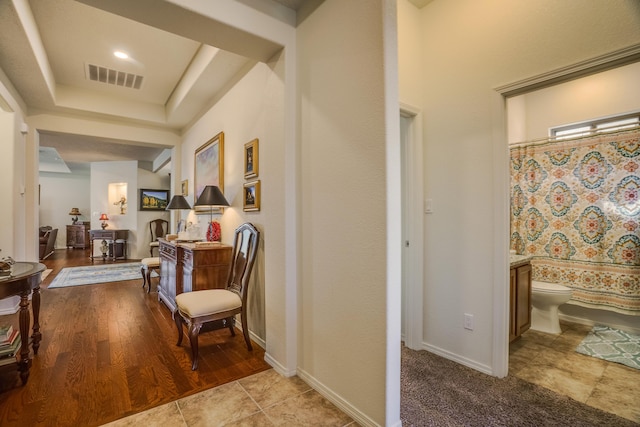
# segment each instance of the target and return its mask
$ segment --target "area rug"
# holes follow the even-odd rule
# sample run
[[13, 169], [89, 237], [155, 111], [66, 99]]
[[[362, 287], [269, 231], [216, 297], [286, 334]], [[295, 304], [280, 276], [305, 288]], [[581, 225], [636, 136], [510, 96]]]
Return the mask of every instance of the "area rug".
[[41, 276], [41, 280], [44, 281], [53, 270], [51, 269], [46, 269], [46, 270], [42, 272]]
[[93, 284], [109, 282], [142, 279], [141, 272], [141, 263], [138, 262], [134, 263], [110, 264], [104, 265], [63, 268], [56, 276], [48, 287], [49, 289]]
[[593, 328], [576, 349], [576, 352], [597, 358], [626, 365], [632, 368], [640, 369], [640, 334], [636, 334], [627, 332], [601, 325], [595, 325]]

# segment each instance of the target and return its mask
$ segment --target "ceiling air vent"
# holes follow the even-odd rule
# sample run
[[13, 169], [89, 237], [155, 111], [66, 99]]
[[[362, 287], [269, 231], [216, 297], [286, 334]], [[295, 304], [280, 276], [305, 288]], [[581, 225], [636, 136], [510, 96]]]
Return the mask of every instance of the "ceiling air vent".
[[143, 81], [143, 76], [116, 70], [92, 64], [87, 64], [87, 76], [89, 80], [113, 85], [127, 88], [140, 89]]

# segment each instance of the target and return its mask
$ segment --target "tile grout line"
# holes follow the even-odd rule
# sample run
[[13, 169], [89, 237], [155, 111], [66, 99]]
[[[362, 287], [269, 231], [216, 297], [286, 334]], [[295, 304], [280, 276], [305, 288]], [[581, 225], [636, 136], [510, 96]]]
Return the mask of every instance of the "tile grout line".
[[179, 400], [181, 399], [179, 399], [174, 402], [182, 419], [183, 423], [184, 426], [188, 427], [188, 423], [187, 423], [183, 413], [179, 404]]

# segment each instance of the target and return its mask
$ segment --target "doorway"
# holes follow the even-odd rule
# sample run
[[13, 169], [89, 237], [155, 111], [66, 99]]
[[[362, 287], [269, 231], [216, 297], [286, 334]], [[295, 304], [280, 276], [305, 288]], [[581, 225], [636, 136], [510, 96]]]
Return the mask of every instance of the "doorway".
[[423, 208], [424, 204], [423, 183], [423, 155], [421, 121], [421, 115], [419, 109], [406, 105], [402, 105], [400, 111], [401, 176], [402, 226], [402, 312], [401, 317], [402, 339], [407, 347], [416, 350], [422, 349], [423, 331], [423, 292], [424, 228]]

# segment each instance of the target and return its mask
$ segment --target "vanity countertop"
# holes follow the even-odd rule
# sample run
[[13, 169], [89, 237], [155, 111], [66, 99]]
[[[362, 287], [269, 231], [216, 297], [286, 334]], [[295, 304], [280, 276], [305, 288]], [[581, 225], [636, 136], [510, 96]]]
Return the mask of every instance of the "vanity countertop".
[[530, 262], [532, 258], [532, 256], [522, 255], [516, 255], [510, 254], [510, 268], [514, 268], [526, 264]]

